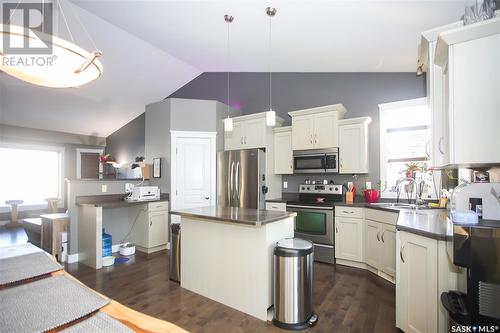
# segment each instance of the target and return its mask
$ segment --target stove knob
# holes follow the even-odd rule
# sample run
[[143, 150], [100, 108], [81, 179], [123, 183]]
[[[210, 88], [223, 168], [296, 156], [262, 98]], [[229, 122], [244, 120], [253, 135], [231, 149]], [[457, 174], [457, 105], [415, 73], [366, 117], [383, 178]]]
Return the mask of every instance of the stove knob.
[[329, 190], [332, 191], [334, 189], [331, 187], [329, 187]]
[[335, 187], [335, 191], [338, 191], [338, 187]]
[[307, 187], [307, 190], [310, 190], [310, 187]]

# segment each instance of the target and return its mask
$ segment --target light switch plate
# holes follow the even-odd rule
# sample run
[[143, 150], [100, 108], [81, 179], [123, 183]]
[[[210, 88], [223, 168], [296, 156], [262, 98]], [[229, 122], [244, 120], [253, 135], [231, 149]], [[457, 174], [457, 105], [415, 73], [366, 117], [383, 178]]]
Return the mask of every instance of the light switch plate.
[[105, 184], [101, 185], [101, 191], [102, 193], [106, 193], [107, 191], [107, 186], [108, 185]]
[[288, 183], [289, 182], [285, 181], [283, 183], [283, 188], [286, 189], [288, 188]]

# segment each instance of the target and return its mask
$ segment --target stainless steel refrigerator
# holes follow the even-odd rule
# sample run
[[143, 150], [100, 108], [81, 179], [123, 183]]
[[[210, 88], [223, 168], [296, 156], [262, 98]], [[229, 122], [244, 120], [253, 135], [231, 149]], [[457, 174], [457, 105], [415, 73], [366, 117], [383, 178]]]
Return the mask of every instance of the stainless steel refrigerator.
[[264, 196], [267, 191], [265, 184], [265, 152], [260, 149], [248, 149], [246, 150], [225, 151], [218, 153], [217, 178], [217, 202], [219, 206], [247, 208], [264, 209], [265, 205], [265, 200]]

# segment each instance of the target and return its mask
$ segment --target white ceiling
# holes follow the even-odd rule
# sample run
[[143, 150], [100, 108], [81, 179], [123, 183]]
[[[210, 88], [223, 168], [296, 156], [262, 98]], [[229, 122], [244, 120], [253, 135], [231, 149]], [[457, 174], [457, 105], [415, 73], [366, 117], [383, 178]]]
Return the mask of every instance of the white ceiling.
[[[74, 12], [89, 31], [103, 55], [104, 75], [94, 82], [77, 89], [50, 89], [27, 84], [0, 72], [0, 123], [88, 135], [107, 136], [143, 112], [146, 104], [157, 101], [172, 93], [205, 71], [227, 71], [226, 44], [227, 25], [222, 16], [227, 13], [234, 15], [236, 20], [231, 24], [231, 71], [269, 71], [268, 19], [263, 10], [272, 2], [255, 0], [211, 1], [173, 1], [73, 0], [61, 1], [77, 44], [91, 51], [92, 45], [75, 18]], [[458, 19], [463, 11], [463, 1], [354, 1], [276, 0], [271, 3], [279, 10], [273, 21], [273, 71], [308, 72], [351, 72], [414, 71], [420, 32]], [[59, 15], [56, 35], [67, 38], [67, 33]]]
[[272, 71], [293, 72], [405, 72], [415, 70], [418, 43], [422, 31], [459, 20], [464, 8], [464, 0], [452, 1], [432, 1], [428, 0], [410, 1], [320, 1], [310, 0], [294, 1], [286, 0], [264, 1], [255, 0], [211, 1], [160, 1], [72, 0], [80, 6], [203, 71], [226, 71], [227, 24], [222, 17], [227, 13], [236, 17], [230, 27], [231, 71], [241, 71], [256, 72], [269, 70], [269, 20], [265, 12], [265, 7], [271, 4], [279, 10], [272, 22], [273, 58]]
[[[73, 16], [74, 10], [98, 46], [104, 52], [101, 61], [104, 68], [103, 75], [97, 80], [79, 88], [71, 89], [60, 89], [46, 88], [26, 83], [0, 72], [0, 123], [12, 125], [87, 135], [107, 136], [144, 112], [146, 104], [158, 101], [172, 93], [199, 75], [201, 71], [135, 36], [66, 1], [61, 1], [76, 43], [91, 51], [93, 45]], [[56, 26], [56, 35], [67, 38], [67, 31], [60, 20]]]

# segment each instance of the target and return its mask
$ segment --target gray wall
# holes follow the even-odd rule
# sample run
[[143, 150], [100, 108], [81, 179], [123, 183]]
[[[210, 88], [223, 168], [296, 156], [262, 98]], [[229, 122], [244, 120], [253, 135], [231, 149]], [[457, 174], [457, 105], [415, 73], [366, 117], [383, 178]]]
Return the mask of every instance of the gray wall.
[[139, 116], [106, 138], [106, 152], [116, 159], [117, 162], [123, 164], [129, 164], [135, 161], [135, 157], [140, 156], [144, 156], [145, 152], [145, 115], [144, 113]]
[[[279, 116], [285, 119], [285, 125], [290, 123], [289, 111], [338, 103], [342, 103], [347, 109], [346, 118], [350, 118], [362, 116], [369, 116], [373, 119], [370, 128], [369, 144], [370, 162], [370, 174], [361, 176], [354, 182], [361, 183], [368, 179], [375, 183], [379, 181], [380, 175], [379, 146], [379, 115], [378, 104], [422, 97], [426, 95], [425, 82], [425, 77], [416, 77], [414, 73], [273, 73], [273, 108]], [[269, 108], [269, 73], [230, 73], [231, 90], [230, 105], [246, 114], [265, 111]], [[223, 102], [227, 99], [226, 73], [204, 73], [168, 97], [206, 99], [213, 99]], [[289, 182], [287, 192], [296, 192], [299, 184], [306, 178], [314, 179], [333, 178], [336, 183], [343, 183], [353, 179], [352, 176], [344, 176], [324, 177], [324, 175], [310, 175], [306, 177], [300, 176], [284, 176], [283, 180]]]
[[[214, 100], [187, 99], [169, 98], [162, 101], [151, 104], [146, 106], [145, 155], [147, 163], [152, 163], [153, 158], [160, 157], [162, 160], [161, 178], [157, 179], [151, 179], [149, 184], [159, 186], [162, 193], [170, 193], [170, 163], [171, 159], [170, 144], [170, 130], [181, 131], [217, 132], [216, 138], [218, 151], [223, 150], [224, 146], [222, 120], [227, 114], [227, 106]], [[240, 110], [230, 110], [232, 114], [241, 114]]]

